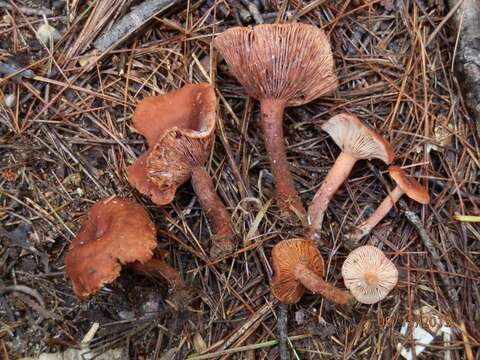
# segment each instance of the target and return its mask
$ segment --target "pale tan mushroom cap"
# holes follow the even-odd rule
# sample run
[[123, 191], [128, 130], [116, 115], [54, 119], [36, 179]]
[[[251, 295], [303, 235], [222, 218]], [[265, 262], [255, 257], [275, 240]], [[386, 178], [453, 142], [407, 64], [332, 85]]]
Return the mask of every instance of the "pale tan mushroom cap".
[[296, 23], [289, 24], [274, 24], [258, 25], [254, 27], [237, 27], [231, 28], [218, 35], [214, 41], [215, 46], [223, 56], [230, 69], [249, 95], [259, 100], [266, 99], [277, 99], [286, 101], [287, 106], [298, 106], [309, 102], [323, 95], [333, 92], [337, 86], [337, 79], [335, 74], [333, 58], [329, 42], [323, 30], [311, 25]]
[[345, 285], [359, 303], [370, 304], [378, 302], [385, 298], [388, 294], [396, 285], [398, 278], [398, 271], [394, 264], [387, 258], [381, 250], [373, 246], [368, 245], [359, 247], [352, 251], [346, 259], [342, 267], [342, 276], [344, 279]]
[[343, 113], [333, 117], [322, 125], [322, 129], [329, 134], [342, 151], [349, 154], [357, 159], [368, 159], [377, 158], [389, 165], [393, 160], [394, 156], [393, 150], [389, 142], [372, 130], [355, 116], [350, 114]]
[[396, 166], [390, 166], [388, 170], [391, 177], [407, 196], [416, 201], [422, 204], [429, 204], [430, 198], [428, 190], [413, 178], [406, 175], [406, 174], [400, 167]]

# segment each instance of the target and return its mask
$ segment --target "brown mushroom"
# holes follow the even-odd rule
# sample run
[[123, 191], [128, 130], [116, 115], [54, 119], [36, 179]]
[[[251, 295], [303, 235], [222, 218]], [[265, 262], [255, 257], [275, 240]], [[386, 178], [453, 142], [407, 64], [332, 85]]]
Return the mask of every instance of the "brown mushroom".
[[313, 293], [318, 294], [335, 303], [342, 304], [348, 303], [352, 296], [349, 293], [338, 289], [324, 280], [324, 263], [320, 253], [313, 241], [296, 238], [282, 241], [275, 246], [272, 251], [272, 261], [275, 274], [271, 284], [272, 294], [281, 302], [287, 304], [292, 304], [298, 302], [307, 289]]
[[344, 279], [345, 285], [350, 291], [357, 301], [366, 304], [372, 304], [380, 301], [385, 298], [388, 294], [395, 286], [398, 280], [398, 272], [395, 266], [384, 254], [381, 250], [373, 246], [360, 246], [352, 251], [346, 259], [342, 267], [342, 276]]
[[190, 180], [201, 205], [212, 225], [214, 236], [210, 253], [214, 258], [234, 251], [234, 235], [230, 222], [230, 215], [219, 197], [215, 191], [213, 183], [204, 166], [207, 161], [213, 141], [216, 115], [216, 98], [214, 89], [209, 84], [190, 84], [162, 96], [146, 97], [136, 108], [133, 122], [136, 129], [147, 138], [150, 147], [128, 170], [128, 177], [130, 184], [149, 197], [158, 205], [166, 205], [172, 201], [179, 186]]
[[422, 204], [429, 204], [430, 200], [430, 197], [427, 189], [411, 177], [407, 176], [403, 170], [397, 166], [390, 166], [388, 170], [391, 177], [397, 185], [382, 202], [371, 216], [367, 220], [357, 227], [354, 233], [350, 235], [350, 240], [355, 243], [358, 243], [364, 236], [368, 235], [371, 231], [387, 214], [393, 207], [398, 200], [405, 194], [410, 198]]
[[114, 197], [97, 202], [90, 210], [89, 214], [76, 238], [72, 241], [65, 257], [66, 272], [72, 283], [73, 289], [76, 295], [83, 300], [100, 289], [106, 284], [112, 282], [119, 276], [122, 265], [134, 263], [148, 265], [151, 269], [155, 268], [162, 273], [170, 284], [174, 284], [177, 289], [186, 287], [178, 273], [167, 264], [158, 260], [152, 260], [153, 250], [157, 245], [155, 227], [143, 207], [129, 200]]
[[335, 116], [322, 125], [322, 129], [327, 132], [334, 141], [342, 150], [313, 199], [308, 211], [309, 223], [310, 224], [305, 237], [318, 241], [320, 236], [324, 215], [333, 196], [339, 188], [348, 177], [355, 163], [359, 160], [377, 158], [388, 164], [392, 163], [394, 155], [390, 144], [382, 137], [372, 130], [359, 120], [356, 116], [344, 113]]
[[249, 95], [261, 102], [261, 123], [266, 148], [270, 161], [276, 185], [277, 203], [284, 216], [289, 216], [293, 213], [303, 217], [306, 213], [295, 187], [286, 156], [282, 123], [284, 108], [290, 106], [298, 106], [309, 102], [323, 95], [333, 92], [338, 85], [334, 69], [334, 63], [328, 40], [323, 30], [311, 25], [296, 23], [290, 24], [277, 24], [259, 25], [252, 28], [242, 27], [231, 28], [218, 35], [214, 41], [215, 46], [223, 56], [230, 69]]

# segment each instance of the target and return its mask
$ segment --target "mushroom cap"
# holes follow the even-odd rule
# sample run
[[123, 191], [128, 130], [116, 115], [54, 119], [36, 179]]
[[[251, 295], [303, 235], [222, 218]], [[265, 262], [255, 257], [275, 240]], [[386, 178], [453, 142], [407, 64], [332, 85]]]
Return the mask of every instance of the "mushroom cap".
[[110, 198], [98, 202], [90, 209], [88, 217], [84, 222], [80, 231], [76, 237], [71, 243], [68, 252], [65, 257], [66, 272], [72, 283], [75, 294], [82, 300], [94, 293], [106, 284], [111, 282], [119, 276], [122, 264], [131, 263], [137, 261], [143, 263], [151, 259], [153, 255], [153, 250], [157, 244], [155, 227], [144, 208], [138, 204], [128, 200], [119, 198]]
[[335, 142], [344, 152], [349, 154], [357, 159], [368, 159], [377, 158], [389, 165], [393, 160], [394, 156], [393, 150], [389, 142], [372, 130], [355, 116], [347, 113], [335, 115], [321, 126], [322, 130], [328, 133]]
[[284, 240], [277, 244], [272, 251], [272, 259], [274, 274], [271, 285], [271, 289], [274, 296], [281, 302], [287, 304], [293, 304], [299, 301], [305, 292], [305, 288], [295, 277], [295, 268], [299, 263], [303, 263], [310, 269], [323, 278], [324, 272], [324, 262], [320, 252], [313, 241], [299, 238]]
[[400, 167], [391, 165], [388, 169], [390, 175], [395, 182], [402, 190], [408, 197], [422, 204], [429, 204], [430, 200], [429, 191], [413, 178], [408, 176]]
[[193, 131], [195, 137], [195, 133], [209, 130], [215, 122], [216, 97], [213, 87], [206, 83], [198, 84], [186, 84], [180, 89], [171, 91], [163, 95], [146, 97], [141, 101], [137, 105], [133, 115], [133, 125], [136, 131], [142, 134], [147, 139], [149, 146], [154, 146], [157, 140], [166, 132], [174, 128], [179, 128]]
[[298, 106], [309, 102], [323, 95], [333, 92], [338, 85], [334, 67], [334, 62], [328, 39], [323, 30], [311, 25], [299, 23], [289, 24], [266, 24], [253, 27], [237, 27], [231, 28], [218, 35], [214, 41], [215, 46], [223, 56], [230, 69], [249, 95], [259, 100], [266, 99], [277, 99], [286, 101], [286, 106]]
[[177, 188], [190, 179], [192, 167], [203, 165], [207, 160], [215, 129], [216, 98], [214, 88], [207, 84], [190, 84], [165, 95], [146, 98], [139, 104], [134, 116], [134, 127], [145, 136], [150, 146], [149, 150], [138, 158], [136, 162], [128, 168], [128, 181], [141, 193], [147, 195], [158, 205], [164, 205], [170, 203], [174, 198]]
[[346, 288], [350, 290], [351, 294], [361, 303], [368, 304], [372, 304], [380, 301], [385, 298], [388, 294], [396, 285], [398, 278], [398, 272], [395, 266], [384, 254], [381, 250], [373, 246], [368, 245], [359, 247], [352, 251], [347, 257], [342, 267], [342, 276], [344, 280]]

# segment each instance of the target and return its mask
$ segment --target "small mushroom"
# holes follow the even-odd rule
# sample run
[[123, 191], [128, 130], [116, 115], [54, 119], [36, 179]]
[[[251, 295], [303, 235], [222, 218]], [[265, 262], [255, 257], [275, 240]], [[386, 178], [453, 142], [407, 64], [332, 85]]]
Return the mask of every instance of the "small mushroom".
[[372, 215], [367, 220], [357, 227], [356, 231], [350, 235], [350, 240], [355, 243], [358, 243], [364, 236], [368, 235], [371, 231], [387, 214], [393, 207], [398, 200], [405, 194], [410, 198], [422, 204], [429, 204], [430, 200], [430, 197], [427, 189], [411, 177], [407, 176], [403, 170], [397, 166], [390, 166], [388, 170], [391, 177], [397, 185], [382, 202]]
[[345, 285], [358, 302], [366, 304], [372, 304], [380, 301], [385, 298], [388, 294], [395, 286], [398, 280], [398, 272], [395, 266], [384, 254], [381, 250], [373, 246], [360, 246], [352, 251], [347, 257], [342, 267], [342, 276], [344, 279]]
[[328, 40], [323, 30], [311, 25], [296, 23], [290, 24], [276, 24], [260, 25], [253, 27], [236, 27], [227, 30], [216, 37], [213, 43], [223, 56], [230, 69], [249, 95], [261, 102], [261, 122], [266, 150], [269, 157], [276, 186], [277, 203], [283, 215], [289, 218], [293, 214], [305, 217], [305, 210], [295, 187], [286, 156], [282, 123], [284, 108], [290, 106], [299, 106], [334, 91], [337, 86], [337, 79], [334, 70], [334, 63]]
[[204, 166], [207, 161], [213, 141], [216, 116], [216, 98], [214, 89], [209, 84], [188, 84], [180, 89], [161, 96], [148, 97], [139, 103], [134, 114], [133, 121], [135, 129], [147, 138], [149, 150], [139, 157], [135, 163], [128, 168], [128, 179], [131, 185], [137, 188], [143, 194], [149, 196], [156, 205], [166, 205], [172, 201], [179, 186], [190, 180], [201, 205], [212, 225], [214, 236], [210, 252], [213, 257], [218, 257], [234, 251], [234, 235], [230, 222], [230, 215], [219, 197], [215, 191], [213, 183]]
[[82, 300], [95, 293], [106, 284], [112, 282], [119, 276], [122, 265], [135, 263], [142, 264], [163, 274], [169, 283], [175, 285], [175, 289], [186, 288], [179, 274], [165, 262], [158, 260], [152, 260], [153, 251], [157, 244], [155, 227], [143, 207], [129, 200], [114, 197], [97, 202], [90, 210], [89, 214], [76, 238], [72, 241], [65, 257], [66, 272], [71, 281], [75, 294]]
[[327, 132], [334, 141], [342, 150], [318, 191], [317, 191], [308, 210], [309, 224], [305, 237], [319, 241], [320, 231], [322, 227], [324, 215], [333, 196], [339, 188], [348, 177], [355, 163], [359, 160], [377, 158], [388, 164], [392, 163], [394, 155], [391, 145], [382, 137], [368, 127], [355, 116], [344, 113], [335, 116], [322, 125], [322, 129]]
[[315, 294], [319, 294], [328, 300], [338, 304], [345, 304], [350, 301], [351, 295], [347, 292], [338, 289], [324, 280], [324, 263], [320, 253], [313, 241], [297, 238], [282, 241], [275, 246], [272, 251], [272, 261], [275, 274], [271, 284], [271, 289], [274, 296], [281, 302], [287, 304], [293, 304], [299, 301], [307, 289]]

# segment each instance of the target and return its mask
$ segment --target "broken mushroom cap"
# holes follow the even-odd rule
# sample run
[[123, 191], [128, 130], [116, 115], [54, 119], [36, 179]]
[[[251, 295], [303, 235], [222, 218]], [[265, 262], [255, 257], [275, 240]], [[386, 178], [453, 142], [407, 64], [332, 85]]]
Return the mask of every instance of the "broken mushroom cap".
[[394, 158], [393, 150], [389, 142], [372, 130], [355, 116], [350, 114], [343, 113], [333, 117], [323, 124], [321, 128], [330, 135], [337, 145], [341, 148], [343, 152], [347, 153], [357, 159], [368, 159], [377, 158], [388, 164], [392, 162]]
[[430, 200], [429, 194], [426, 188], [421, 185], [421, 184], [411, 177], [407, 176], [405, 172], [401, 168], [397, 166], [390, 166], [388, 169], [390, 175], [395, 182], [406, 195], [410, 198], [422, 204], [429, 204]]
[[337, 80], [334, 69], [334, 63], [329, 42], [323, 30], [311, 25], [299, 23], [273, 24], [258, 25], [252, 28], [248, 27], [237, 27], [231, 28], [218, 35], [214, 41], [215, 47], [220, 51], [232, 72], [245, 89], [248, 94], [258, 100], [265, 99], [277, 99], [286, 101], [286, 106], [298, 106], [309, 102], [323, 95], [333, 92], [337, 86]]
[[199, 84], [188, 84], [177, 90], [171, 91], [164, 95], [146, 97], [137, 105], [133, 115], [133, 127], [146, 138], [150, 146], [154, 146], [157, 140], [165, 133], [175, 127], [196, 132], [202, 132], [210, 129], [215, 120], [215, 115], [216, 99], [214, 89], [208, 84], [203, 83]]
[[372, 304], [380, 301], [385, 298], [388, 294], [396, 285], [398, 278], [398, 272], [395, 266], [384, 254], [381, 250], [373, 246], [360, 246], [351, 252], [346, 259], [342, 267], [342, 276], [344, 279], [345, 285], [358, 302], [366, 304]]
[[272, 260], [274, 272], [274, 277], [272, 281], [271, 287], [273, 295], [281, 302], [287, 304], [293, 304], [299, 301], [305, 292], [306, 288], [298, 281], [295, 275], [295, 270], [299, 263], [304, 263], [306, 267], [315, 272], [319, 277], [323, 277], [324, 273], [324, 261], [319, 251], [313, 241], [296, 238], [282, 241], [275, 246], [272, 251]]
[[170, 203], [174, 198], [177, 188], [190, 179], [192, 168], [204, 164], [207, 160], [214, 134], [215, 124], [216, 98], [214, 89], [209, 84], [189, 84], [176, 91], [171, 92], [165, 95], [146, 98], [139, 104], [134, 116], [134, 127], [145, 136], [150, 146], [149, 150], [138, 158], [136, 162], [128, 168], [128, 181], [141, 193], [148, 196], [158, 205], [164, 205]]
[[123, 264], [135, 262], [145, 263], [153, 257], [153, 250], [156, 246], [156, 229], [143, 207], [131, 201], [115, 197], [97, 202], [90, 210], [89, 214], [76, 238], [71, 242], [68, 252], [65, 257], [66, 272], [72, 283], [75, 294], [82, 300], [86, 298], [117, 278]]

